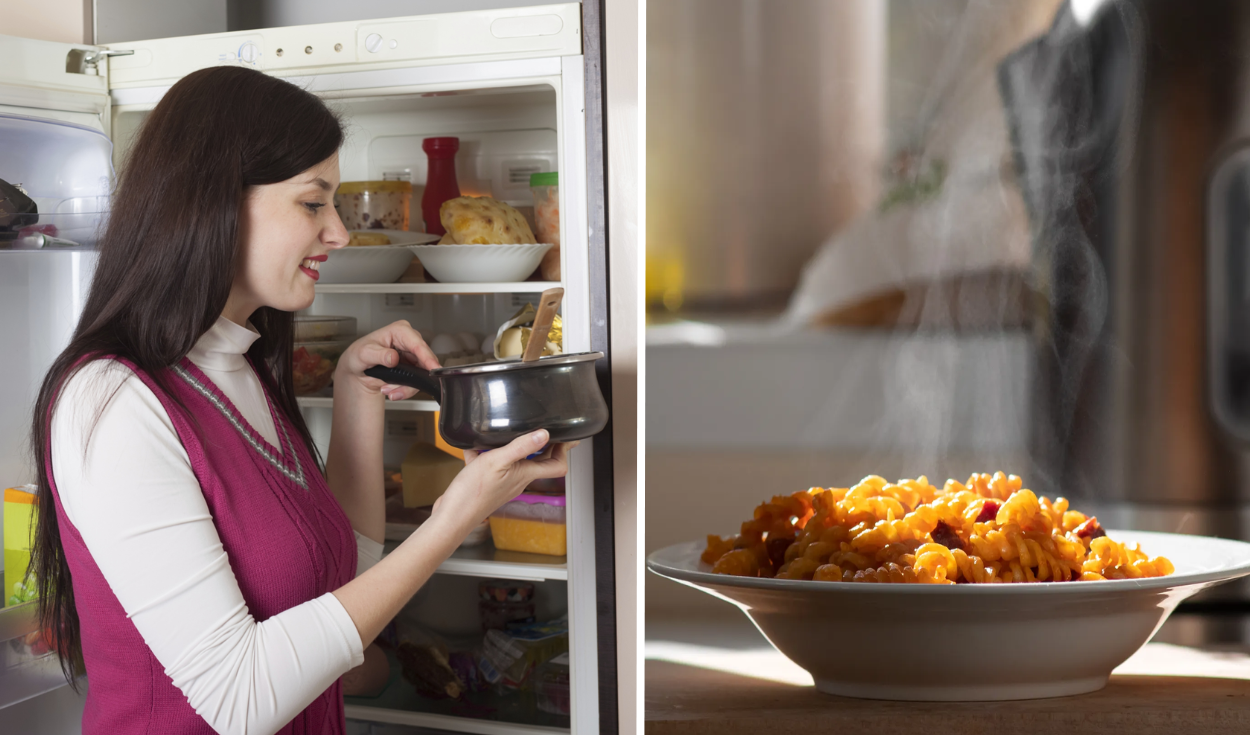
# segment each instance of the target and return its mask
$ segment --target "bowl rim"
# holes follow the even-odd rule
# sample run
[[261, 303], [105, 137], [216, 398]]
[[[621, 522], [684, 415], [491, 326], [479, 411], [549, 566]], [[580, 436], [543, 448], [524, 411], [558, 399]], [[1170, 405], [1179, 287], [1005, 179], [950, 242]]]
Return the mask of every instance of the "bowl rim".
[[[1062, 595], [1117, 590], [1156, 590], [1227, 581], [1250, 574], [1250, 543], [1216, 537], [1107, 528], [1107, 534], [1118, 540], [1125, 540], [1146, 545], [1153, 539], [1159, 540], [1178, 537], [1203, 539], [1213, 544], [1224, 545], [1241, 552], [1242, 562], [1204, 571], [1150, 578], [1090, 581], [1068, 584], [1041, 583], [997, 584], [879, 584], [742, 577], [702, 571], [705, 565], [698, 559], [707, 542], [690, 541], [672, 545], [651, 552], [646, 558], [646, 568], [654, 574], [678, 581], [706, 587], [732, 587], [758, 590], [804, 592], [836, 592], [842, 594], [915, 595], [987, 595], [996, 596], [1026, 594]], [[699, 568], [691, 569], [673, 563], [688, 563], [691, 558]]]
[[435, 250], [450, 252], [454, 250], [496, 248], [533, 249], [540, 248], [545, 250], [554, 247], [554, 243], [520, 243], [498, 244], [459, 244], [450, 243], [442, 245], [432, 244], [402, 246], [419, 253]]
[[389, 251], [393, 252], [404, 251], [410, 251], [410, 248], [420, 246], [402, 245], [377, 245], [355, 246], [346, 246], [332, 250], [326, 254], [330, 257], [341, 257], [337, 254], [343, 253], [364, 254]]
[[342, 251], [352, 251], [407, 248], [409, 247], [437, 242], [440, 236], [428, 233], [378, 228], [376, 229], [362, 229], [348, 230], [349, 235], [357, 233], [366, 234], [384, 234], [391, 238], [415, 238], [417, 242], [391, 243], [383, 245], [364, 245], [352, 246], [346, 245], [329, 252]]

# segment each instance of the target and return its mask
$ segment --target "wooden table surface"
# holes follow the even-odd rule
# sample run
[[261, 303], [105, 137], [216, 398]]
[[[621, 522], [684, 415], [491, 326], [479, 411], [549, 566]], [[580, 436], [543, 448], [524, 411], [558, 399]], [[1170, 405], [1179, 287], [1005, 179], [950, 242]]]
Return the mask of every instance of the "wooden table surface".
[[1107, 687], [1099, 692], [1071, 697], [1009, 702], [945, 703], [891, 702], [845, 698], [819, 693], [812, 687], [772, 681], [663, 661], [647, 660], [645, 667], [645, 732], [649, 735], [745, 735], [834, 733], [872, 735], [947, 735], [957, 733], [996, 735], [1073, 735], [1086, 732], [1108, 735], [1123, 733], [1134, 735], [1250, 733], [1250, 680], [1192, 677], [1142, 676], [1113, 676]]
[[892, 702], [846, 698], [816, 692], [809, 675], [770, 647], [760, 647], [758, 638], [738, 646], [647, 640], [645, 671], [645, 726], [647, 735], [747, 735], [831, 733], [877, 735], [945, 735], [957, 733], [1005, 735], [1075, 735], [1079, 733], [1150, 735], [1169, 733], [1250, 733], [1250, 649], [1210, 650], [1155, 643], [1148, 644], [1118, 669], [1105, 689], [1087, 695], [1024, 701], [957, 703]]

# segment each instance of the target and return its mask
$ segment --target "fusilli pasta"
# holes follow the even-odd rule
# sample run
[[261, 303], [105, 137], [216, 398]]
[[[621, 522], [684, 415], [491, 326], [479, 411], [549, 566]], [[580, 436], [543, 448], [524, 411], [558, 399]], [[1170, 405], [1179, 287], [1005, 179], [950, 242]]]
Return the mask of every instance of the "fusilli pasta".
[[1081, 581], [1165, 576], [1175, 569], [1166, 557], [1150, 558], [1136, 546], [1132, 548], [1108, 538], [1096, 519], [1070, 509], [1065, 498], [1050, 500], [1024, 488], [1020, 477], [1000, 473], [972, 475], [965, 484], [950, 479], [939, 490], [923, 476], [891, 483], [871, 475], [850, 488], [813, 488], [786, 496], [777, 496], [757, 507], [738, 535], [725, 538], [710, 534], [701, 560], [719, 574], [822, 581], [896, 583], [985, 583]]

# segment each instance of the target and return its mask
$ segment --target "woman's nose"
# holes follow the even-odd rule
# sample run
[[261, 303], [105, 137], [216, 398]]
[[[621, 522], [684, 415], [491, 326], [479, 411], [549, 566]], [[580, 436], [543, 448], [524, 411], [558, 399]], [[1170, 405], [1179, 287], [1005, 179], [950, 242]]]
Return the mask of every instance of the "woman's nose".
[[341, 218], [336, 209], [331, 220], [323, 234], [323, 242], [331, 249], [336, 249], [341, 248], [347, 245], [350, 238], [350, 234], [343, 224]]

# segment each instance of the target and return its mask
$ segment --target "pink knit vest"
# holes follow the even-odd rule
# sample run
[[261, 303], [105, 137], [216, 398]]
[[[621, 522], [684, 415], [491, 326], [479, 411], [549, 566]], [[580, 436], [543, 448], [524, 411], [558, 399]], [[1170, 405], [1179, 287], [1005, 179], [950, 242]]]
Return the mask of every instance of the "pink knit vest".
[[[259, 622], [342, 586], [354, 577], [357, 559], [353, 530], [291, 422], [266, 394], [282, 448], [280, 453], [246, 422], [226, 396], [185, 357], [168, 375], [174, 392], [196, 417], [193, 422], [150, 377], [127, 360], [118, 360], [136, 373], [161, 401], [185, 448], [250, 613]], [[214, 733], [167, 676], [120, 605], [73, 525], [68, 521], [53, 480], [52, 486], [63, 545], [71, 575], [89, 684], [82, 727], [85, 735]], [[342, 734], [346, 728], [341, 684], [337, 681], [279, 731], [285, 734]], [[197, 637], [202, 631], [187, 630], [187, 638]], [[50, 452], [46, 472], [52, 479]]]

